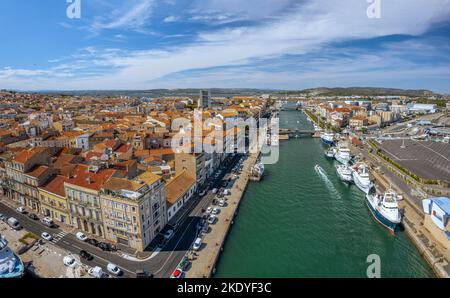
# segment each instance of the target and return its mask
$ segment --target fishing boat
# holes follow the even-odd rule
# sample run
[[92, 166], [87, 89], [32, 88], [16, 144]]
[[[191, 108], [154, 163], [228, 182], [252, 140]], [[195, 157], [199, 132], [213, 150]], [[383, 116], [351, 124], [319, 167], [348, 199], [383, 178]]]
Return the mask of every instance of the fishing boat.
[[342, 164], [346, 165], [350, 162], [351, 158], [351, 152], [349, 148], [345, 147], [341, 147], [336, 149], [335, 159]]
[[349, 166], [341, 164], [338, 164], [334, 167], [336, 167], [336, 169], [338, 176], [342, 181], [350, 183], [354, 181], [353, 180], [352, 170]]
[[265, 168], [263, 163], [259, 162], [252, 167], [251, 172], [250, 179], [254, 181], [260, 181], [262, 178], [264, 174]]
[[368, 166], [364, 163], [359, 163], [352, 168], [352, 174], [353, 180], [356, 186], [362, 191], [367, 195], [373, 186], [373, 184], [370, 179]]
[[374, 218], [380, 223], [391, 231], [395, 233], [396, 227], [401, 223], [401, 214], [398, 207], [397, 197], [396, 193], [391, 191], [387, 191], [384, 195], [380, 195], [375, 192], [372, 192], [366, 195], [366, 203]]
[[333, 159], [335, 156], [335, 152], [336, 154], [335, 148], [329, 148], [329, 149], [325, 151], [325, 156], [328, 158]]
[[329, 145], [330, 146], [334, 145], [335, 141], [334, 140], [334, 134], [332, 133], [322, 133], [320, 136], [321, 140], [325, 145]]

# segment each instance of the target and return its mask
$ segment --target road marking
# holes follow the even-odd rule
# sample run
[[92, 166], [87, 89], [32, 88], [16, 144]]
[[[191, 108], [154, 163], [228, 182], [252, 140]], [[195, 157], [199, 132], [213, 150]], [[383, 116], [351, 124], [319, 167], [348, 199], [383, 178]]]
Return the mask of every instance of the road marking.
[[164, 268], [168, 261], [171, 257], [175, 251], [175, 249], [176, 249], [183, 238], [185, 234], [189, 229], [194, 219], [192, 218], [190, 221], [189, 225], [187, 227], [184, 231], [183, 233], [168, 257], [163, 264], [155, 273], [156, 274], [158, 274]]

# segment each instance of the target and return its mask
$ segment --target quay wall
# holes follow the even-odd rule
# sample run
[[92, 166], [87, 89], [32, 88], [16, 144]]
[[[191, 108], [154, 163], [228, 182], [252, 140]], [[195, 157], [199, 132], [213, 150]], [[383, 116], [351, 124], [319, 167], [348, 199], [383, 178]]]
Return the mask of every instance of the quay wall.
[[234, 184], [231, 190], [231, 194], [228, 199], [226, 208], [221, 208], [221, 211], [218, 216], [219, 220], [214, 226], [213, 224], [211, 231], [204, 236], [203, 242], [207, 245], [198, 252], [196, 257], [192, 261], [191, 267], [186, 273], [187, 278], [211, 278], [215, 273], [217, 263], [230, 230], [238, 211], [241, 200], [244, 194], [249, 181], [250, 181], [251, 169], [256, 163], [259, 157], [259, 153], [250, 155], [248, 159], [245, 160], [243, 170]]

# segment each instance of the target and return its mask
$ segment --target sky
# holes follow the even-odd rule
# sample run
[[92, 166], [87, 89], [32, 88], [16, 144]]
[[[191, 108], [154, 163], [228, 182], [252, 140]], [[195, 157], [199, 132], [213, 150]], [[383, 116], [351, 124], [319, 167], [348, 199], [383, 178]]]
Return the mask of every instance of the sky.
[[[450, 94], [450, 0], [218, 0], [0, 0], [0, 89], [30, 90], [101, 90], [175, 88], [252, 88], [296, 90], [317, 87], [382, 87], [412, 89], [425, 89]], [[80, 18], [69, 18], [67, 12], [71, 1], [80, 1]], [[380, 1], [379, 11], [375, 5], [372, 1]]]

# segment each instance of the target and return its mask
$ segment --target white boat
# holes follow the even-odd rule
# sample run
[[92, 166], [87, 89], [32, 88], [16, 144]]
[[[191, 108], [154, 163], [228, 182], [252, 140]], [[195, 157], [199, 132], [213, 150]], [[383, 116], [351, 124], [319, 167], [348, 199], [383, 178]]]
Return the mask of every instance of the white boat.
[[334, 167], [336, 167], [336, 170], [339, 177], [342, 181], [351, 183], [353, 180], [352, 170], [349, 166], [345, 165], [338, 165], [338, 164]]
[[336, 148], [329, 148], [329, 149], [325, 151], [325, 155], [326, 157], [331, 159], [335, 157], [336, 150], [334, 149]]
[[368, 207], [375, 219], [391, 231], [395, 232], [396, 227], [400, 224], [401, 220], [401, 214], [398, 207], [397, 198], [397, 194], [391, 191], [387, 191], [384, 195], [379, 195], [375, 193], [370, 193], [366, 195], [366, 202]]
[[264, 175], [264, 171], [265, 169], [264, 164], [260, 162], [260, 163], [255, 164], [252, 168], [251, 172], [251, 176], [252, 180], [256, 180], [259, 181], [262, 177]]
[[332, 133], [322, 133], [320, 137], [322, 142], [327, 145], [334, 145], [334, 134]]
[[13, 253], [8, 246], [8, 242], [4, 236], [0, 235], [0, 278], [15, 278], [22, 277], [24, 270], [24, 266], [20, 258]]
[[335, 156], [334, 156], [336, 160], [342, 164], [346, 165], [350, 162], [351, 158], [351, 153], [350, 149], [345, 147], [340, 147], [342, 148], [337, 148]]
[[369, 170], [367, 165], [363, 163], [361, 163], [356, 165], [356, 166], [352, 168], [352, 174], [353, 180], [356, 186], [362, 191], [367, 194], [368, 194], [373, 185], [372, 181], [370, 179], [369, 174]]

